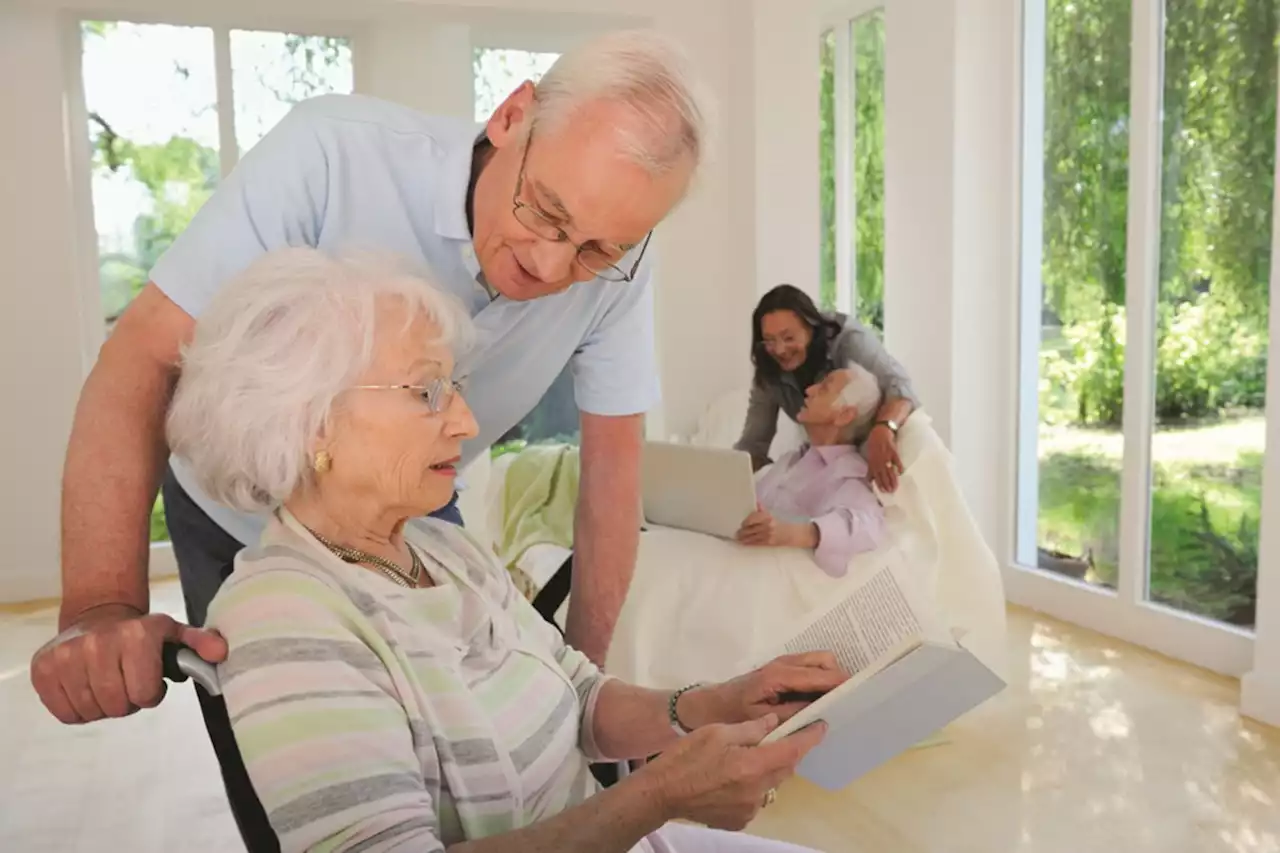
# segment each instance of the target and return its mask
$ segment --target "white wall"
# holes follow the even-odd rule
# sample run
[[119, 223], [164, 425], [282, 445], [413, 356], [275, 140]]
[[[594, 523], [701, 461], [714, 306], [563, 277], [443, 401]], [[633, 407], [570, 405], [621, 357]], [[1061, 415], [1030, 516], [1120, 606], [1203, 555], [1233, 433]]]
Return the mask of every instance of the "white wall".
[[950, 443], [952, 432], [952, 398], [950, 360], [953, 334], [954, 262], [953, 252], [956, 166], [953, 139], [955, 124], [955, 3], [937, 3], [930, 0], [894, 0], [886, 7], [885, 136], [885, 336], [887, 345], [909, 371], [918, 394], [944, 441]]
[[1019, 143], [1015, 85], [1018, 75], [1018, 0], [956, 0], [954, 65], [947, 73], [954, 75], [954, 194], [952, 199], [954, 286], [951, 302], [952, 318], [950, 360], [951, 439], [958, 476], [972, 512], [997, 556], [1003, 559], [1012, 553], [1015, 489], [1010, 467], [1016, 442], [1015, 397], [1019, 292], [1016, 233]]
[[425, 112], [471, 119], [474, 113], [471, 28], [465, 23], [431, 21], [427, 16], [401, 13], [377, 19], [364, 27], [357, 36], [354, 55], [356, 86], [358, 90], [406, 105]]
[[1011, 388], [1015, 341], [1017, 294], [1014, 233], [1017, 137], [1015, 105], [1017, 0], [890, 0], [886, 8], [886, 222], [885, 295], [886, 343], [907, 368], [940, 434], [952, 449], [961, 486], [977, 522], [995, 553], [1004, 558], [1011, 535], [1012, 481], [1006, 476], [1013, 437]]
[[755, 62], [753, 135], [755, 171], [755, 252], [759, 294], [781, 283], [791, 283], [818, 299], [820, 284], [819, 88], [819, 43], [821, 28], [819, 12], [815, 3], [754, 0], [753, 42]]
[[75, 250], [67, 224], [73, 216], [67, 186], [67, 161], [63, 130], [63, 82], [55, 21], [53, 16], [0, 4], [0, 95], [0, 114], [7, 117], [0, 139], [0, 253], [6, 274], [0, 289], [0, 386], [3, 427], [0, 443], [0, 540], [6, 544], [0, 565], [0, 600], [44, 597], [56, 589], [61, 459], [83, 370], [80, 307], [72, 284]]

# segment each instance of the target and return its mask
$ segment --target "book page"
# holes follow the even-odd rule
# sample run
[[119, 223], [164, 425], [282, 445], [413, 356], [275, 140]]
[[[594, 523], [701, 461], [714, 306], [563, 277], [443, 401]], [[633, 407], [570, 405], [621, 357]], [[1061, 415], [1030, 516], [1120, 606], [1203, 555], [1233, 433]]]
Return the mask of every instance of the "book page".
[[835, 607], [825, 613], [785, 644], [785, 654], [792, 654], [816, 651], [829, 651], [835, 654], [840, 667], [852, 677], [875, 663], [886, 664], [880, 659], [891, 652], [900, 649], [905, 642], [918, 640], [922, 632], [921, 625], [908, 598], [891, 569], [887, 567], [880, 570]]

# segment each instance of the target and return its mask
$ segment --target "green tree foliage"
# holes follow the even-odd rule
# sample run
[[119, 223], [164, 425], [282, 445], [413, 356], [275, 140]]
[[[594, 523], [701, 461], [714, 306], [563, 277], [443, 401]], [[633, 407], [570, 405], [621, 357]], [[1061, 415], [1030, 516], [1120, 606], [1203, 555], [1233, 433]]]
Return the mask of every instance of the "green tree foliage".
[[288, 67], [290, 84], [286, 89], [267, 85], [281, 103], [295, 104], [315, 94], [331, 91], [332, 69], [350, 62], [350, 39], [337, 37], [290, 34], [285, 39], [285, 47], [291, 60]]
[[830, 310], [836, 306], [836, 256], [835, 109], [835, 34], [829, 29], [821, 37], [819, 56], [820, 62], [819, 93], [820, 115], [819, 136], [820, 202], [820, 307]]
[[1126, 0], [1047, 0], [1045, 90], [1043, 286], [1046, 306], [1067, 322], [1099, 318], [1101, 303], [1124, 304], [1128, 150], [1130, 3]]
[[90, 116], [95, 168], [115, 172], [125, 170], [149, 191], [149, 209], [138, 213], [133, 223], [134, 249], [132, 253], [105, 254], [100, 259], [100, 272], [104, 294], [110, 304], [106, 305], [107, 321], [112, 322], [146, 283], [149, 270], [187, 225], [214, 190], [219, 174], [218, 154], [215, 150], [184, 136], [174, 136], [161, 144], [140, 144], [118, 136], [106, 119], [93, 112]]
[[[1273, 0], [1167, 0], [1164, 64], [1159, 299], [1157, 318], [1157, 414], [1163, 422], [1214, 415], [1228, 407], [1261, 405], [1265, 370], [1276, 115], [1278, 4]], [[1125, 0], [1047, 0], [1043, 283], [1046, 318], [1060, 322], [1074, 345], [1064, 350], [1079, 421], [1118, 427], [1122, 410], [1123, 324], [1114, 321], [1125, 299], [1130, 51], [1130, 3]]]

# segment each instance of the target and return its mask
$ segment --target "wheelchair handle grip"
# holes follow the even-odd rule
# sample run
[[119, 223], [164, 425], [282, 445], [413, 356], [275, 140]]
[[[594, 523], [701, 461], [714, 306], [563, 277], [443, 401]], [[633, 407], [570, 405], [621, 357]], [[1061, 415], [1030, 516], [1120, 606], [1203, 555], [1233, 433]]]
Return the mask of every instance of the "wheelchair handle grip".
[[221, 687], [216, 667], [202, 659], [190, 647], [166, 641], [162, 650], [162, 672], [165, 679], [178, 683], [184, 682], [189, 678], [193, 680], [210, 696], [221, 696]]

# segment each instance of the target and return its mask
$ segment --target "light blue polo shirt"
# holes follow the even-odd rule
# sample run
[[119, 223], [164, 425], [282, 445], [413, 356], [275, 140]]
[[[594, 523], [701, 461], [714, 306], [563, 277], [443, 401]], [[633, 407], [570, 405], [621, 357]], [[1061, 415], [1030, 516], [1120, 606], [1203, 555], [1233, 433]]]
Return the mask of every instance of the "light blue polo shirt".
[[[464, 464], [486, 449], [531, 410], [566, 364], [572, 363], [576, 403], [581, 411], [604, 415], [643, 414], [660, 399], [653, 340], [653, 294], [647, 261], [633, 283], [587, 281], [558, 294], [523, 302], [491, 298], [481, 283], [464, 207], [478, 125], [464, 120], [427, 116], [401, 106], [362, 96], [330, 95], [301, 103], [247, 154], [151, 271], [154, 283], [191, 316], [197, 318], [221, 286], [266, 251], [305, 245], [327, 250], [378, 249], [391, 251], [429, 266], [437, 283], [468, 305], [477, 327], [477, 345], [459, 359], [456, 375], [468, 380], [467, 400], [476, 415], [481, 433], [463, 447]], [[232, 511], [205, 496], [180, 460], [172, 458], [176, 478], [196, 502], [229, 533], [246, 544], [257, 541], [264, 519]]]

